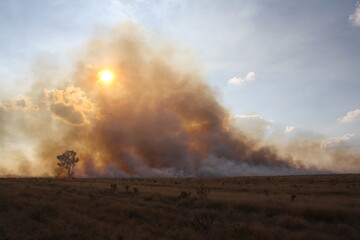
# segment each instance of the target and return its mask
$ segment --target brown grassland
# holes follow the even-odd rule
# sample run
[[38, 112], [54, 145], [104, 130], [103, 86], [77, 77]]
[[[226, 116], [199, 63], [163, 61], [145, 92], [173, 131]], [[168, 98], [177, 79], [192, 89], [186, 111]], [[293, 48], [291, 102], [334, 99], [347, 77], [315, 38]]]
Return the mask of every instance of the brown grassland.
[[348, 175], [328, 175], [218, 178], [171, 178], [93, 179], [83, 178], [67, 179], [45, 178], [0, 178], [0, 239], [107, 239], [111, 240], [156, 239], [292, 239], [360, 239], [360, 174], [350, 174]]

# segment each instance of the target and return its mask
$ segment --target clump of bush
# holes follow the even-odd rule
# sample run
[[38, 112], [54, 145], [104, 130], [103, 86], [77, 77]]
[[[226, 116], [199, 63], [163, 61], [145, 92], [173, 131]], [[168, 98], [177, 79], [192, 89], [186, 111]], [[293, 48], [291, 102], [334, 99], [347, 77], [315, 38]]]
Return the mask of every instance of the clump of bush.
[[184, 199], [189, 198], [190, 198], [191, 194], [191, 192], [189, 191], [181, 191], [178, 197], [176, 198], [181, 199], [186, 198]]
[[210, 191], [209, 188], [208, 188], [203, 184], [197, 188], [196, 191], [197, 197], [201, 199], [207, 199]]
[[208, 231], [210, 230], [212, 226], [214, 221], [214, 217], [210, 215], [199, 215], [201, 216], [196, 216], [192, 222], [191, 223], [195, 231]]
[[110, 184], [111, 191], [114, 193], [115, 191], [116, 193], [117, 188], [117, 184]]

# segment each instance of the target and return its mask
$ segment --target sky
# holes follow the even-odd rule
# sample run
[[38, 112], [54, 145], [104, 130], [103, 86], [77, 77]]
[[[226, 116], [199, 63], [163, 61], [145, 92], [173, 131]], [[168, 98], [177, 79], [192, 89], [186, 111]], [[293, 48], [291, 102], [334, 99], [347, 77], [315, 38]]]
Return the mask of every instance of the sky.
[[165, 37], [193, 53], [201, 66], [205, 80], [216, 91], [221, 102], [233, 115], [241, 118], [259, 118], [271, 122], [272, 128], [291, 134], [304, 132], [313, 134], [333, 143], [346, 142], [353, 147], [360, 147], [360, 2], [351, 0], [315, 0], [295, 1], [265, 0], [239, 1], [201, 0], [195, 1], [179, 0], [169, 1], [81, 0], [74, 1], [68, 0], [0, 0], [0, 97], [0, 101], [23, 94], [32, 85], [29, 73], [34, 72], [34, 63], [54, 61], [66, 67], [67, 59], [75, 54], [77, 49], [91, 36], [101, 33], [102, 29], [111, 28], [124, 21], [134, 22], [153, 32]]

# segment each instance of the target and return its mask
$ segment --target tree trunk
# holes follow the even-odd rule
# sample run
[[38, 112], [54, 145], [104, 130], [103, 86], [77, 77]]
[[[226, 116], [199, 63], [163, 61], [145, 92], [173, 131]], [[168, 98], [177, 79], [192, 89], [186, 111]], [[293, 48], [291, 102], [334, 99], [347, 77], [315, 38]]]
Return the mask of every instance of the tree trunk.
[[70, 166], [70, 175], [68, 176], [73, 177], [74, 173], [74, 166]]

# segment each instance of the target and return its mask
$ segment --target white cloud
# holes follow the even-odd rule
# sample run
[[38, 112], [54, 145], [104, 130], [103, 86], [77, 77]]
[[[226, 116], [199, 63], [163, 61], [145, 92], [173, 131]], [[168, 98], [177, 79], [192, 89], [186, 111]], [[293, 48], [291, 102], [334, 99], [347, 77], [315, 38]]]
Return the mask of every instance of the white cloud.
[[321, 147], [324, 149], [339, 147], [339, 145], [341, 145], [347, 142], [352, 138], [356, 136], [356, 134], [352, 133], [350, 134], [345, 134], [344, 136], [335, 138], [330, 138], [326, 139], [321, 142]]
[[355, 26], [360, 26], [360, 2], [357, 2], [356, 6], [357, 6], [354, 13], [353, 14], [349, 16], [349, 21]]
[[249, 72], [246, 77], [246, 79], [250, 80], [249, 81], [254, 79], [255, 75], [255, 73], [253, 72]]
[[246, 114], [242, 115], [236, 115], [232, 116], [235, 118], [246, 119], [263, 119], [263, 117], [257, 114]]
[[231, 84], [237, 85], [240, 84], [250, 81], [254, 80], [255, 78], [255, 73], [253, 72], [249, 72], [244, 78], [238, 77], [234, 77], [229, 80], [228, 83]]
[[248, 119], [258, 119], [265, 120], [270, 122], [275, 123], [275, 121], [271, 119], [267, 119], [260, 115], [256, 114], [241, 114], [239, 115], [233, 115], [233, 118]]
[[274, 127], [275, 121], [271, 119], [264, 118], [263, 116], [256, 114], [246, 114], [242, 115], [233, 115], [232, 119], [233, 118], [235, 120], [242, 120], [243, 123], [251, 123], [256, 124], [257, 128], [261, 126], [267, 129], [270, 129]]
[[345, 116], [338, 119], [341, 123], [352, 122], [358, 120], [360, 120], [360, 109], [355, 109], [355, 110], [348, 112]]
[[286, 126], [285, 131], [285, 133], [289, 133], [293, 131], [295, 128], [294, 126]]

